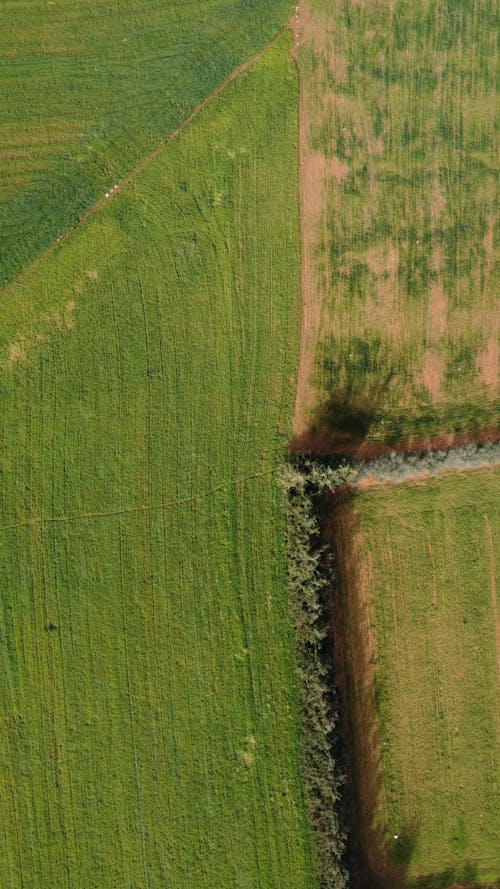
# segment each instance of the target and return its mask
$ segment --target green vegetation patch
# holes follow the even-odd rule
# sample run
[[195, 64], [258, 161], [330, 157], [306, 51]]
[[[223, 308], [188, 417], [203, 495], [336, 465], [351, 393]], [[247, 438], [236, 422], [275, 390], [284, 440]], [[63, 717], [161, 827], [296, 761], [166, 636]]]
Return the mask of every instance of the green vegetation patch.
[[348, 666], [347, 701], [350, 706], [359, 841], [365, 868], [382, 887], [446, 887], [461, 883], [497, 887], [500, 875], [499, 836], [500, 720], [498, 697], [500, 630], [496, 590], [500, 551], [500, 471], [489, 469], [435, 479], [358, 491], [335, 510], [334, 524], [340, 576], [340, 596], [345, 662]]
[[287, 426], [293, 401], [300, 307], [300, 247], [297, 186], [297, 81], [286, 35], [254, 67], [232, 83], [122, 191], [9, 290], [1, 306], [1, 430], [0, 767], [2, 881], [12, 889], [106, 889], [130, 887], [185, 889], [308, 889], [315, 884], [299, 763], [298, 702], [292, 628], [286, 589], [284, 505], [274, 474], [283, 452], [276, 425]]
[[0, 285], [55, 238], [189, 116], [192, 110], [227, 76], [276, 34], [291, 14], [291, 0], [146, 0], [131, 3], [126, 0], [74, 0], [70, 4], [54, 0], [13, 0], [0, 6]]

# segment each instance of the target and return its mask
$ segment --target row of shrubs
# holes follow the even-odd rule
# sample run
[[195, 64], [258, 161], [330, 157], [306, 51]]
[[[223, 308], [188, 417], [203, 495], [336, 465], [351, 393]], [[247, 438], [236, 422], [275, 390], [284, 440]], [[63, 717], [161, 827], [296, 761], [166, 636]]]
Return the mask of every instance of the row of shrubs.
[[413, 477], [420, 476], [438, 477], [444, 472], [451, 471], [477, 469], [491, 467], [500, 464], [500, 442], [486, 441], [482, 443], [470, 443], [445, 450], [429, 450], [418, 453], [391, 453], [373, 460], [357, 464], [357, 471], [350, 484], [355, 485], [369, 477], [374, 478], [381, 482], [402, 483]]
[[355, 487], [368, 476], [383, 482], [399, 483], [417, 475], [439, 476], [445, 470], [487, 467], [500, 463], [500, 444], [488, 442], [482, 445], [471, 444], [446, 451], [429, 451], [418, 454], [392, 454], [367, 462], [354, 463], [344, 458], [334, 460], [298, 457], [283, 466], [279, 474], [279, 482], [286, 499], [287, 521], [287, 551], [291, 608], [296, 628], [298, 669], [300, 679], [302, 718], [302, 756], [309, 816], [314, 834], [316, 863], [321, 889], [345, 889], [350, 884], [346, 864], [347, 821], [343, 796], [342, 747], [340, 742], [338, 698], [333, 667], [333, 642], [331, 632], [331, 602], [334, 583], [333, 553], [322, 543], [321, 532], [328, 493], [347, 485]]
[[300, 679], [302, 718], [302, 755], [308, 811], [314, 835], [316, 863], [321, 889], [346, 889], [350, 880], [345, 865], [346, 827], [343, 815], [342, 786], [344, 779], [338, 755], [339, 743], [338, 731], [339, 716], [332, 662], [332, 642], [330, 630], [331, 598], [333, 581], [331, 555], [321, 542], [321, 516], [325, 493], [346, 484], [355, 476], [356, 468], [345, 461], [335, 466], [313, 460], [300, 459], [284, 466], [280, 473], [280, 484], [286, 496], [288, 527], [287, 547], [291, 606], [296, 630], [298, 667]]

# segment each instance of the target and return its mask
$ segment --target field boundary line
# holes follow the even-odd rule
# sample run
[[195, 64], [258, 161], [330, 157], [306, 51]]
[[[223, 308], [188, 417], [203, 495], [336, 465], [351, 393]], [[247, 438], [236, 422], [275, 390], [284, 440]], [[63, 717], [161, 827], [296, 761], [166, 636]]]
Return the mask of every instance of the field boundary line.
[[263, 471], [231, 480], [202, 493], [179, 499], [153, 504], [143, 504], [107, 511], [100, 511], [54, 516], [31, 517], [23, 521], [0, 526], [0, 532], [47, 524], [62, 524], [80, 520], [116, 517], [123, 515], [152, 512], [183, 505], [200, 500], [207, 499], [223, 490], [232, 488], [248, 481], [269, 476], [279, 471], [279, 465]]
[[97, 199], [76, 221], [71, 224], [50, 244], [45, 248], [15, 275], [0, 291], [0, 298], [4, 298], [14, 286], [20, 283], [29, 271], [50, 254], [67, 239], [69, 235], [105, 206], [126, 186], [178, 136], [211, 101], [217, 97], [236, 79], [260, 60], [267, 52], [283, 35], [290, 27], [290, 20], [266, 43], [251, 57], [243, 62], [236, 68], [196, 106], [180, 125], [167, 136], [162, 139], [160, 143], [108, 191], [104, 196]]

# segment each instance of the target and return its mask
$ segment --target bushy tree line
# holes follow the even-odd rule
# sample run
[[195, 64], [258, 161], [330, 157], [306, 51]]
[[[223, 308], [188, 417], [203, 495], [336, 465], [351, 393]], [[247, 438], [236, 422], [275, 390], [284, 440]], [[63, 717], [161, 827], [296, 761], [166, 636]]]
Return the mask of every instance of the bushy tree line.
[[315, 853], [321, 889], [346, 889], [349, 883], [344, 857], [347, 836], [342, 795], [343, 774], [338, 755], [339, 715], [333, 664], [333, 642], [331, 636], [331, 601], [334, 579], [333, 555], [321, 541], [321, 528], [326, 494], [344, 486], [354, 487], [369, 476], [383, 482], [399, 483], [418, 475], [439, 476], [443, 471], [479, 468], [500, 463], [500, 444], [488, 442], [481, 445], [471, 444], [445, 451], [431, 451], [415, 454], [391, 454], [371, 461], [355, 463], [343, 458], [333, 461], [299, 457], [281, 467], [278, 480], [286, 498], [287, 518], [287, 551], [291, 608], [296, 628], [298, 668], [300, 679], [302, 715], [302, 755], [309, 815], [315, 838]]
[[285, 465], [280, 472], [280, 483], [286, 495], [288, 524], [287, 544], [291, 606], [296, 629], [303, 725], [302, 755], [309, 815], [315, 838], [315, 854], [321, 889], [345, 889], [350, 881], [343, 861], [346, 839], [346, 828], [341, 812], [343, 774], [336, 755], [338, 743], [338, 709], [332, 665], [332, 642], [330, 634], [330, 603], [332, 591], [332, 572], [331, 555], [321, 542], [321, 508], [325, 493], [348, 483], [357, 470], [345, 461], [335, 466], [306, 459]]
[[424, 452], [412, 454], [393, 452], [385, 456], [370, 461], [358, 463], [356, 475], [349, 482], [354, 486], [367, 477], [371, 477], [381, 481], [396, 483], [405, 482], [409, 477], [421, 476], [439, 477], [443, 472], [457, 470], [477, 469], [500, 464], [500, 443], [488, 441], [481, 444], [469, 443], [460, 447], [454, 447], [447, 450], [428, 450]]

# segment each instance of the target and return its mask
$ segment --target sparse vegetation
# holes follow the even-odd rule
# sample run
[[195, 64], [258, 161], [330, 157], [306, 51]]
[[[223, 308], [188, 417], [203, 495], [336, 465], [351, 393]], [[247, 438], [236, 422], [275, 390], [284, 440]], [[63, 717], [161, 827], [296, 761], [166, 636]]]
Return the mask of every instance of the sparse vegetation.
[[494, 116], [494, 86], [496, 78], [496, 7], [492, 0], [468, 0], [459, 4], [436, 0], [359, 3], [336, 0], [303, 0], [300, 7], [298, 57], [302, 83], [305, 130], [303, 150], [303, 212], [306, 237], [305, 293], [308, 309], [307, 348], [302, 368], [307, 378], [297, 427], [303, 435], [313, 422], [334, 440], [342, 428], [338, 408], [348, 397], [354, 405], [376, 405], [368, 433], [370, 440], [393, 442], [407, 438], [499, 427], [500, 419], [498, 395], [498, 266], [495, 261], [496, 147]]

